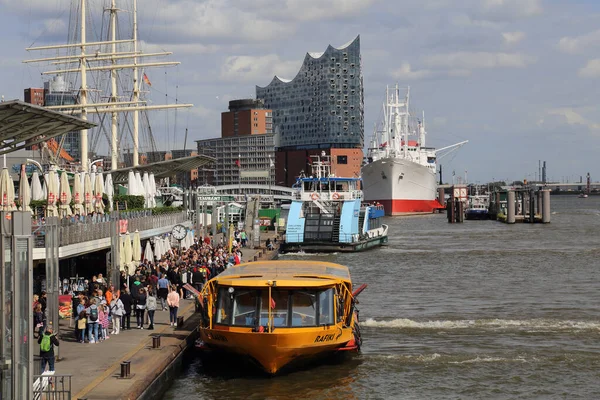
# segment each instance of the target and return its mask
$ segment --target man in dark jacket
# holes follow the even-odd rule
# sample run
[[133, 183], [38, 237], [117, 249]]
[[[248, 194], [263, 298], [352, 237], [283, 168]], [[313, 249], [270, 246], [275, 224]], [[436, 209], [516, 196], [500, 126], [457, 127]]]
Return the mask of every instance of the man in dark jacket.
[[[45, 372], [47, 363], [49, 367], [49, 371], [55, 371], [54, 366], [55, 361], [54, 346], [59, 346], [59, 342], [56, 336], [53, 332], [52, 326], [47, 326], [45, 333], [38, 338], [38, 344], [40, 344], [41, 373]], [[45, 345], [41, 344], [45, 337], [50, 341], [49, 348], [44, 349]]]
[[120, 299], [123, 304], [124, 308], [124, 313], [122, 317], [122, 322], [121, 327], [123, 330], [127, 329], [127, 330], [131, 329], [130, 326], [130, 322], [132, 307], [132, 298], [129, 292], [129, 289], [125, 289], [121, 294]]

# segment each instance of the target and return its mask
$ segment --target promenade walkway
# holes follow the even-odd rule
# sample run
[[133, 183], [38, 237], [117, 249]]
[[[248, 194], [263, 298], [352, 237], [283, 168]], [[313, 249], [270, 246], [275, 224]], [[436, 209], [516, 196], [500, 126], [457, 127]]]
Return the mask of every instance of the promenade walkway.
[[[182, 328], [175, 329], [169, 325], [169, 312], [157, 310], [155, 314], [155, 330], [136, 329], [135, 318], [132, 318], [132, 330], [122, 330], [119, 335], [110, 335], [110, 339], [94, 344], [76, 342], [73, 333], [73, 327], [69, 327], [69, 320], [60, 320], [60, 361], [56, 362], [55, 369], [57, 375], [71, 375], [72, 399], [98, 399], [106, 400], [119, 399], [137, 399], [156, 379], [187, 347], [187, 341], [193, 338], [199, 322], [199, 314], [195, 313], [195, 300], [180, 300], [179, 316], [183, 316], [185, 322]], [[263, 249], [243, 249], [243, 262], [253, 261], [255, 255], [261, 254], [260, 259], [271, 259], [276, 256], [277, 250], [263, 253]], [[131, 379], [119, 379], [120, 365], [124, 361], [131, 361]], [[153, 335], [161, 335], [161, 350], [151, 349]], [[40, 352], [38, 347], [34, 353]]]

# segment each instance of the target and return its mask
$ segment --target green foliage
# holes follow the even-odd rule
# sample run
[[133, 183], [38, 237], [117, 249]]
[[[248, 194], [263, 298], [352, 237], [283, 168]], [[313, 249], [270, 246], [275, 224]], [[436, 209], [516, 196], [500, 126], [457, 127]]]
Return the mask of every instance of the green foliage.
[[121, 203], [126, 202], [128, 210], [137, 209], [144, 209], [144, 196], [119, 195], [114, 195], [113, 199], [115, 210], [117, 202]]

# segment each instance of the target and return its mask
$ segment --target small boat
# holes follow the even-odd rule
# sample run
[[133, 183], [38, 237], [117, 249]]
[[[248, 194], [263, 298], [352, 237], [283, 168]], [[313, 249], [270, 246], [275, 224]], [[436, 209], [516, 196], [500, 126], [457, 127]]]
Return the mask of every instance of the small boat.
[[202, 318], [199, 329], [200, 337], [195, 345], [205, 363], [220, 361], [232, 356], [236, 366], [242, 361], [255, 366], [268, 374], [273, 374], [331, 356], [359, 351], [361, 343], [356, 297], [364, 290], [366, 284], [353, 291], [350, 273], [345, 266], [327, 262], [284, 260], [245, 263], [228, 268], [224, 272], [207, 282], [200, 296]]
[[465, 219], [470, 220], [482, 220], [489, 219], [489, 197], [486, 195], [480, 195], [472, 195], [468, 197], [468, 206], [465, 211]]
[[301, 175], [293, 186], [295, 190], [288, 214], [285, 237], [280, 247], [281, 253], [302, 251], [307, 253], [324, 252], [357, 252], [386, 244], [388, 240], [388, 226], [381, 221], [385, 215], [384, 206], [375, 202], [368, 204], [363, 203], [363, 193], [360, 188], [361, 178], [338, 177], [331, 173], [331, 158], [322, 152], [321, 156], [312, 156], [312, 173], [309, 177]]

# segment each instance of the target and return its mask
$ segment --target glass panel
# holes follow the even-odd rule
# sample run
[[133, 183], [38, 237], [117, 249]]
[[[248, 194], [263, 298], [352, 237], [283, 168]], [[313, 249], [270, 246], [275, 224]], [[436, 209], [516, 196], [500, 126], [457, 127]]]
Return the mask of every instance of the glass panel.
[[292, 296], [292, 326], [296, 327], [305, 326], [316, 326], [316, 315], [315, 294], [307, 292], [295, 292]]
[[289, 326], [288, 322], [289, 298], [289, 291], [272, 290], [272, 296], [274, 308], [272, 311], [273, 319], [273, 327], [285, 327]]
[[325, 290], [319, 293], [319, 325], [329, 325], [334, 324], [334, 320], [333, 303], [334, 293], [333, 288]]
[[29, 268], [28, 251], [28, 239], [17, 239], [16, 246], [16, 251], [17, 267], [16, 271], [19, 281], [19, 305], [18, 321], [19, 339], [18, 343], [19, 347], [18, 376], [19, 394], [26, 396], [29, 391], [30, 345], [29, 340], [31, 340], [29, 333], [31, 332], [32, 316], [31, 300], [29, 296], [30, 290]]
[[11, 266], [12, 242], [10, 237], [4, 237], [4, 270], [5, 274], [3, 278], [4, 284], [4, 291], [3, 318], [5, 325], [1, 327], [2, 331], [0, 335], [2, 341], [3, 351], [2, 358], [4, 363], [8, 363], [1, 366], [2, 372], [2, 399], [8, 399], [12, 398], [12, 344], [13, 340], [12, 335], [12, 302], [13, 294]]
[[250, 291], [244, 291], [236, 292], [235, 296], [233, 312], [233, 325], [248, 326], [255, 326], [256, 324], [255, 318], [257, 303], [257, 294], [255, 290]]
[[219, 289], [218, 298], [218, 305], [216, 319], [216, 323], [220, 324], [231, 325], [231, 317], [232, 301], [231, 296], [228, 291], [229, 287], [224, 287]]

